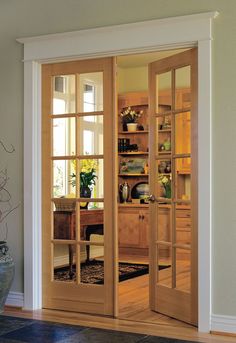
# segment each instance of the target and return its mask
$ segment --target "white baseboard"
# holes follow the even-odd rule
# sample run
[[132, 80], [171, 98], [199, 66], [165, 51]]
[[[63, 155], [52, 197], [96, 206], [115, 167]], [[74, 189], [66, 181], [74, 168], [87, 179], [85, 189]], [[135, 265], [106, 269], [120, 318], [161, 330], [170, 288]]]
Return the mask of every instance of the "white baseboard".
[[213, 314], [211, 317], [211, 330], [213, 331], [229, 333], [236, 334], [236, 316], [217, 315]]
[[24, 305], [24, 293], [16, 292], [9, 292], [6, 302], [6, 305], [17, 307], [22, 307], [23, 309]]

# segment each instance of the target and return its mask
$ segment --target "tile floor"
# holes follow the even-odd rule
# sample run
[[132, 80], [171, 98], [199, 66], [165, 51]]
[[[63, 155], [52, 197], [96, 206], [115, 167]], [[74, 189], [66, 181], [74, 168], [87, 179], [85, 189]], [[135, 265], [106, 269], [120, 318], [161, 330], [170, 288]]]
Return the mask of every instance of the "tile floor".
[[72, 325], [67, 325], [36, 320], [25, 319], [6, 316], [0, 316], [0, 343], [21, 343], [25, 342], [36, 343], [47, 343], [51, 342], [70, 343], [116, 343], [120, 342], [125, 343], [192, 343], [189, 341], [185, 341], [138, 334], [109, 330], [97, 329]]

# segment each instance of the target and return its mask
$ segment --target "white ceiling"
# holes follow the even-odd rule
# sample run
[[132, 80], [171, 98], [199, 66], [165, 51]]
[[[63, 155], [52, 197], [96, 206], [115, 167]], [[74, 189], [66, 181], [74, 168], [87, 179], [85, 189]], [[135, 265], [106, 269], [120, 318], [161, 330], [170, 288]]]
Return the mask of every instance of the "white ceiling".
[[123, 68], [128, 68], [141, 67], [145, 66], [154, 61], [160, 60], [161, 59], [184, 51], [189, 49], [180, 49], [176, 50], [162, 51], [141, 54], [137, 54], [122, 56], [118, 56], [117, 59], [117, 63], [118, 67]]

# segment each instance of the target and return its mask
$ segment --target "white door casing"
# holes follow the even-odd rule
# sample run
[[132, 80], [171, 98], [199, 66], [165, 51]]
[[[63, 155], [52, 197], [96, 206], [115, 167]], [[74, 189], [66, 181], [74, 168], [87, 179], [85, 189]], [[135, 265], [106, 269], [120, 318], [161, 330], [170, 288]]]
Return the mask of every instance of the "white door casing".
[[198, 162], [199, 186], [198, 190], [199, 198], [198, 202], [199, 244], [198, 254], [199, 278], [198, 284], [199, 294], [199, 332], [209, 332], [210, 328], [211, 304], [211, 248], [212, 208], [211, 193], [212, 175], [211, 162], [212, 158], [211, 147], [211, 61], [212, 21], [218, 15], [217, 11], [205, 13], [119, 25], [94, 29], [83, 30], [72, 32], [42, 36], [17, 39], [20, 43], [24, 44], [24, 308], [30, 310], [42, 308], [42, 282], [41, 278], [42, 270], [41, 258], [42, 254], [41, 249], [42, 242], [41, 227], [41, 64], [59, 61], [64, 61], [107, 56], [113, 56], [197, 46], [198, 52]]

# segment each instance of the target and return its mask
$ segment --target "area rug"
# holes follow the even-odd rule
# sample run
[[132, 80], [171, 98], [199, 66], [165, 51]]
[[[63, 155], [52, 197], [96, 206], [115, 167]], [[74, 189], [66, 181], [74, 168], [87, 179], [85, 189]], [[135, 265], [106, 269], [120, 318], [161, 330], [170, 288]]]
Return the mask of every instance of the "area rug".
[[[100, 284], [104, 284], [104, 265], [103, 261], [93, 260], [81, 264], [81, 283]], [[119, 262], [119, 282], [143, 275], [148, 274], [149, 270], [148, 264], [138, 264], [122, 262]], [[66, 267], [60, 268], [55, 269], [54, 274], [54, 279], [58, 281], [65, 281], [72, 282], [76, 280], [76, 273], [75, 266], [73, 266], [73, 276], [71, 280], [69, 273], [69, 268], [67, 265]], [[161, 265], [158, 270], [164, 269], [169, 267], [169, 265]]]

